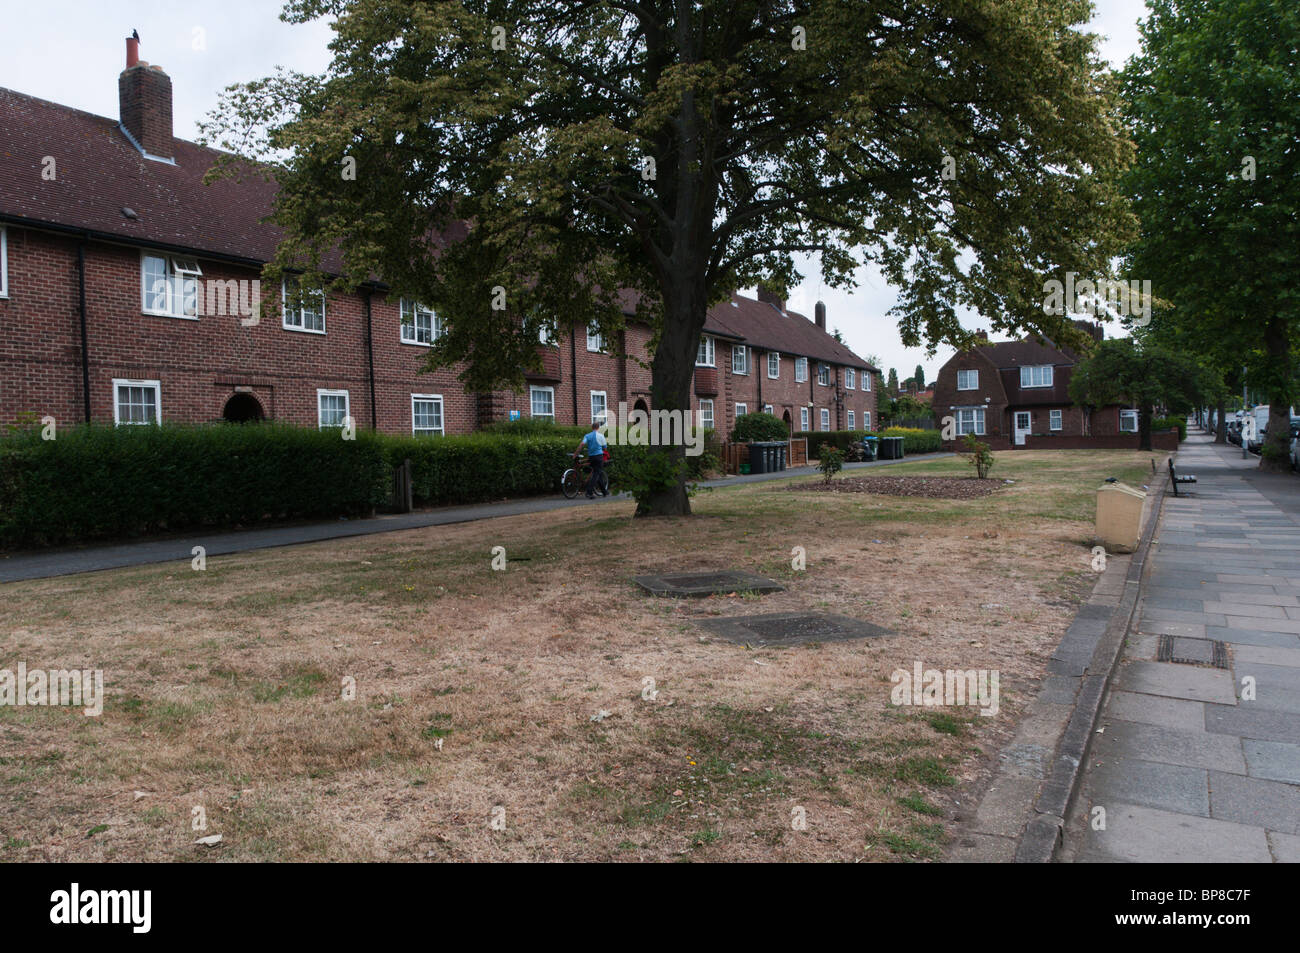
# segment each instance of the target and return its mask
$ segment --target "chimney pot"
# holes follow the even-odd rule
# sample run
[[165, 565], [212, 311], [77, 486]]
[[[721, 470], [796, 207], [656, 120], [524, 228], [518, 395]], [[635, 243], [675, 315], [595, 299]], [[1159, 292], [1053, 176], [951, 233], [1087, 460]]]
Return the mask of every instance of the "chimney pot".
[[826, 307], [824, 302], [818, 301], [815, 306], [815, 322], [817, 327], [824, 331], [826, 328]]
[[126, 68], [129, 69], [139, 63], [139, 40], [134, 37], [128, 37], [126, 40]]

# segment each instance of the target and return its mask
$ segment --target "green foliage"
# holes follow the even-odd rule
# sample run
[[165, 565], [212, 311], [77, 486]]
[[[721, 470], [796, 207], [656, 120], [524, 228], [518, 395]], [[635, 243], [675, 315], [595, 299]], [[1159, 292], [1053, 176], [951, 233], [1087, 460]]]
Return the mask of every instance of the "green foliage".
[[[901, 428], [885, 428], [876, 436], [903, 437], [905, 454], [909, 455], [936, 452], [942, 450], [941, 430], [924, 430]], [[863, 431], [835, 430], [837, 431], [800, 431], [792, 435], [794, 439], [807, 439], [810, 451], [821, 443], [828, 443], [846, 454], [852, 443], [860, 441], [871, 432]]]
[[1179, 441], [1186, 440], [1186, 416], [1172, 416], [1153, 419], [1151, 426], [1153, 431], [1162, 431], [1176, 428], [1179, 432]]
[[739, 416], [736, 420], [736, 425], [732, 433], [732, 441], [745, 442], [783, 441], [789, 438], [789, 429], [784, 421], [772, 414], [761, 412], [755, 412]]
[[979, 440], [972, 434], [966, 434], [962, 444], [964, 452], [960, 455], [975, 469], [977, 478], [982, 480], [986, 478], [994, 465], [995, 459], [989, 445]]
[[835, 474], [842, 469], [845, 457], [844, 453], [836, 447], [829, 444], [824, 443], [819, 447], [818, 461], [818, 469], [822, 472], [825, 483], [829, 484]]
[[382, 437], [387, 461], [394, 467], [407, 458], [411, 459], [413, 496], [419, 505], [453, 505], [543, 494], [556, 490], [564, 470], [573, 465], [571, 457], [579, 438], [557, 432], [549, 435], [521, 435], [482, 432], [473, 434], [438, 437]]
[[85, 425], [59, 430], [56, 440], [42, 441], [34, 431], [0, 439], [0, 543], [7, 545], [41, 545], [260, 522], [264, 519], [310, 519], [365, 515], [387, 500], [391, 481], [382, 438], [362, 430], [346, 441], [339, 430], [314, 430], [269, 423], [260, 425], [126, 426]]
[[481, 428], [481, 432], [517, 436], [534, 436], [538, 437], [561, 436], [572, 439], [574, 444], [586, 434], [590, 428], [582, 426], [559, 425], [551, 421], [539, 418], [522, 418], [511, 421], [496, 421]]

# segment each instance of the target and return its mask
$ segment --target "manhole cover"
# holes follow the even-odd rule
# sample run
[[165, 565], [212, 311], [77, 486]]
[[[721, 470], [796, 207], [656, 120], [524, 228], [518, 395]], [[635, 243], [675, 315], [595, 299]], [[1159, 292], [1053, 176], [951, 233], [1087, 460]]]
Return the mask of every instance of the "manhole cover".
[[854, 618], [831, 614], [777, 613], [759, 615], [704, 619], [696, 620], [699, 625], [720, 637], [733, 642], [761, 646], [836, 641], [888, 636], [892, 634], [889, 630]]
[[1160, 635], [1157, 648], [1157, 661], [1194, 665], [1210, 666], [1225, 669], [1229, 668], [1226, 646], [1222, 641], [1165, 635]]
[[713, 571], [715, 572], [674, 573], [634, 576], [633, 581], [652, 594], [664, 596], [696, 597], [737, 592], [755, 592], [760, 594], [783, 591], [784, 587], [775, 581], [747, 571]]

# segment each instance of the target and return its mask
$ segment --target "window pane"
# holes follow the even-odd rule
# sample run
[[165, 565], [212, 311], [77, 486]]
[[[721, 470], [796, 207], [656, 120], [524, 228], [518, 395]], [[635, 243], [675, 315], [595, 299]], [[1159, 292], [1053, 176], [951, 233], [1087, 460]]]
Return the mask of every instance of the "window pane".
[[769, 353], [767, 358], [768, 364], [768, 376], [774, 379], [779, 377], [780, 357], [778, 353]]
[[531, 411], [533, 417], [554, 418], [553, 392], [549, 389], [535, 388], [531, 392]]
[[166, 260], [160, 257], [152, 256], [144, 256], [144, 293], [145, 309], [152, 311], [167, 311], [169, 294], [168, 271]]
[[443, 428], [442, 417], [442, 401], [437, 399], [413, 399], [413, 433], [418, 434], [436, 434], [441, 433]]

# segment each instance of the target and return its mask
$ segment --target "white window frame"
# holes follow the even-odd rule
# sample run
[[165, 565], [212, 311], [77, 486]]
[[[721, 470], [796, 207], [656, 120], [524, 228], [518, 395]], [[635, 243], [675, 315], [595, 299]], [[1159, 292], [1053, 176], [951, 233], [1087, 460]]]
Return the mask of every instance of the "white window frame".
[[9, 295], [8, 284], [7, 261], [7, 229], [0, 227], [0, 298], [7, 298]]
[[797, 357], [795, 360], [795, 383], [807, 382], [808, 378], [808, 357]]
[[[160, 380], [120, 379], [112, 379], [114, 422], [116, 426], [146, 426], [151, 424], [160, 424], [162, 419], [161, 408], [161, 387]], [[154, 393], [154, 402], [156, 418], [153, 422], [122, 420], [119, 387], [136, 387], [152, 389]]]
[[[958, 369], [956, 373], [957, 377], [957, 391], [974, 391], [979, 389], [979, 373], [978, 369]], [[973, 382], [963, 386], [963, 375], [974, 375]], [[965, 378], [969, 381], [971, 378]]]
[[856, 415], [854, 410], [847, 410], [847, 429], [850, 431], [856, 431]]
[[810, 425], [810, 408], [805, 406], [800, 408], [800, 415], [801, 431], [808, 432], [811, 430]]
[[715, 342], [713, 337], [708, 335], [701, 335], [700, 342], [697, 349], [697, 354], [696, 367], [715, 367]]
[[830, 386], [832, 381], [831, 370], [830, 366], [823, 363], [819, 363], [818, 368], [818, 377], [817, 381], [819, 386]]
[[604, 349], [603, 337], [598, 330], [593, 331], [593, 328], [589, 325], [586, 330], [586, 347], [588, 352], [599, 353], [603, 353]]
[[[986, 415], [984, 407], [956, 408], [955, 418], [956, 422], [956, 436], [964, 436], [970, 434], [977, 436], [983, 436], [986, 432]], [[966, 424], [964, 415], [970, 414], [970, 423]]]
[[844, 383], [845, 389], [851, 390], [856, 389], [856, 372], [854, 368], [846, 367], [844, 370]]
[[769, 352], [767, 356], [767, 378], [775, 380], [780, 378], [780, 352]]
[[[1140, 426], [1140, 417], [1139, 410], [1135, 408], [1122, 409], [1119, 412], [1119, 433], [1138, 433]], [[1124, 423], [1126, 419], [1131, 419], [1133, 424], [1131, 429], [1125, 427]]]
[[1053, 409], [1049, 411], [1049, 429], [1052, 431], [1061, 431], [1063, 428], [1063, 411], [1059, 409]]
[[867, 432], [871, 431], [871, 411], [863, 411], [863, 431]]
[[[298, 332], [325, 335], [326, 331], [326, 297], [323, 290], [315, 292], [320, 298], [319, 316], [321, 328], [307, 327], [303, 316], [306, 312], [305, 308], [296, 308], [291, 310], [288, 306], [288, 294], [287, 289], [290, 282], [294, 283], [296, 288], [300, 288], [300, 279], [285, 277], [282, 281], [282, 325], [284, 329]], [[291, 314], [295, 315], [297, 319], [296, 323], [290, 323]], [[294, 296], [299, 296], [297, 291]]]
[[870, 392], [872, 388], [872, 372], [868, 370], [863, 370], [861, 373], [861, 390], [865, 392]]
[[[198, 320], [202, 308], [201, 297], [203, 292], [199, 280], [203, 275], [196, 259], [141, 249], [140, 255], [141, 293], [141, 309], [144, 314], [171, 317], [188, 320]], [[156, 259], [163, 262], [165, 290], [164, 306], [159, 308], [149, 306], [155, 294], [147, 283], [146, 264], [147, 259]], [[192, 312], [185, 308], [185, 284], [193, 281], [195, 299]]]
[[[399, 303], [400, 340], [403, 344], [426, 347], [432, 346], [442, 334], [441, 320], [435, 311], [424, 306], [415, 301], [402, 298]], [[427, 316], [429, 326], [429, 340], [425, 341], [420, 340], [420, 319]], [[412, 332], [408, 336], [408, 326]], [[409, 312], [410, 320], [406, 320]]]
[[[1054, 376], [1054, 365], [1027, 365], [1020, 368], [1020, 385], [1021, 389], [1049, 388], [1053, 386]], [[1041, 381], [1045, 376], [1045, 382], [1033, 383], [1035, 377], [1039, 377]], [[1045, 375], [1035, 373], [1045, 371]]]
[[[590, 390], [591, 421], [599, 421], [602, 427], [608, 423], [608, 405], [607, 392], [605, 391]], [[603, 410], [598, 414], [596, 410], [596, 400], [599, 396]]]
[[[555, 422], [555, 414], [556, 410], [555, 399], [555, 390], [553, 386], [546, 386], [532, 385], [529, 390], [530, 400], [530, 418], [549, 420]], [[540, 392], [544, 392], [548, 394], [550, 398], [551, 414], [537, 414], [535, 411], [536, 405], [535, 401], [536, 395]]]
[[819, 411], [819, 424], [821, 432], [830, 432], [830, 410], [827, 408], [821, 408]]
[[763, 413], [769, 414], [773, 414], [774, 410], [773, 405], [769, 404], [763, 404]]
[[[714, 403], [713, 399], [707, 398], [699, 399], [698, 419], [701, 429], [715, 429]], [[704, 413], [707, 405], [707, 415]]]
[[[738, 375], [748, 375], [749, 371], [748, 348], [744, 345], [733, 345], [732, 350], [732, 373]], [[739, 358], [739, 367], [736, 359]]]
[[737, 418], [748, 413], [747, 404], [748, 403], [740, 402], [735, 404], [735, 413]]
[[[317, 396], [318, 422], [318, 430], [346, 427], [347, 423], [351, 417], [350, 392], [345, 389], [336, 389], [318, 388], [316, 392]], [[344, 410], [343, 421], [337, 425], [333, 424], [327, 425], [323, 423], [322, 404], [322, 397], [344, 397]]]
[[[445, 435], [445, 403], [442, 394], [416, 394], [412, 393], [411, 401], [412, 436]], [[436, 402], [438, 406], [437, 414], [439, 425], [436, 429], [428, 428], [416, 428], [416, 401], [429, 402]]]

